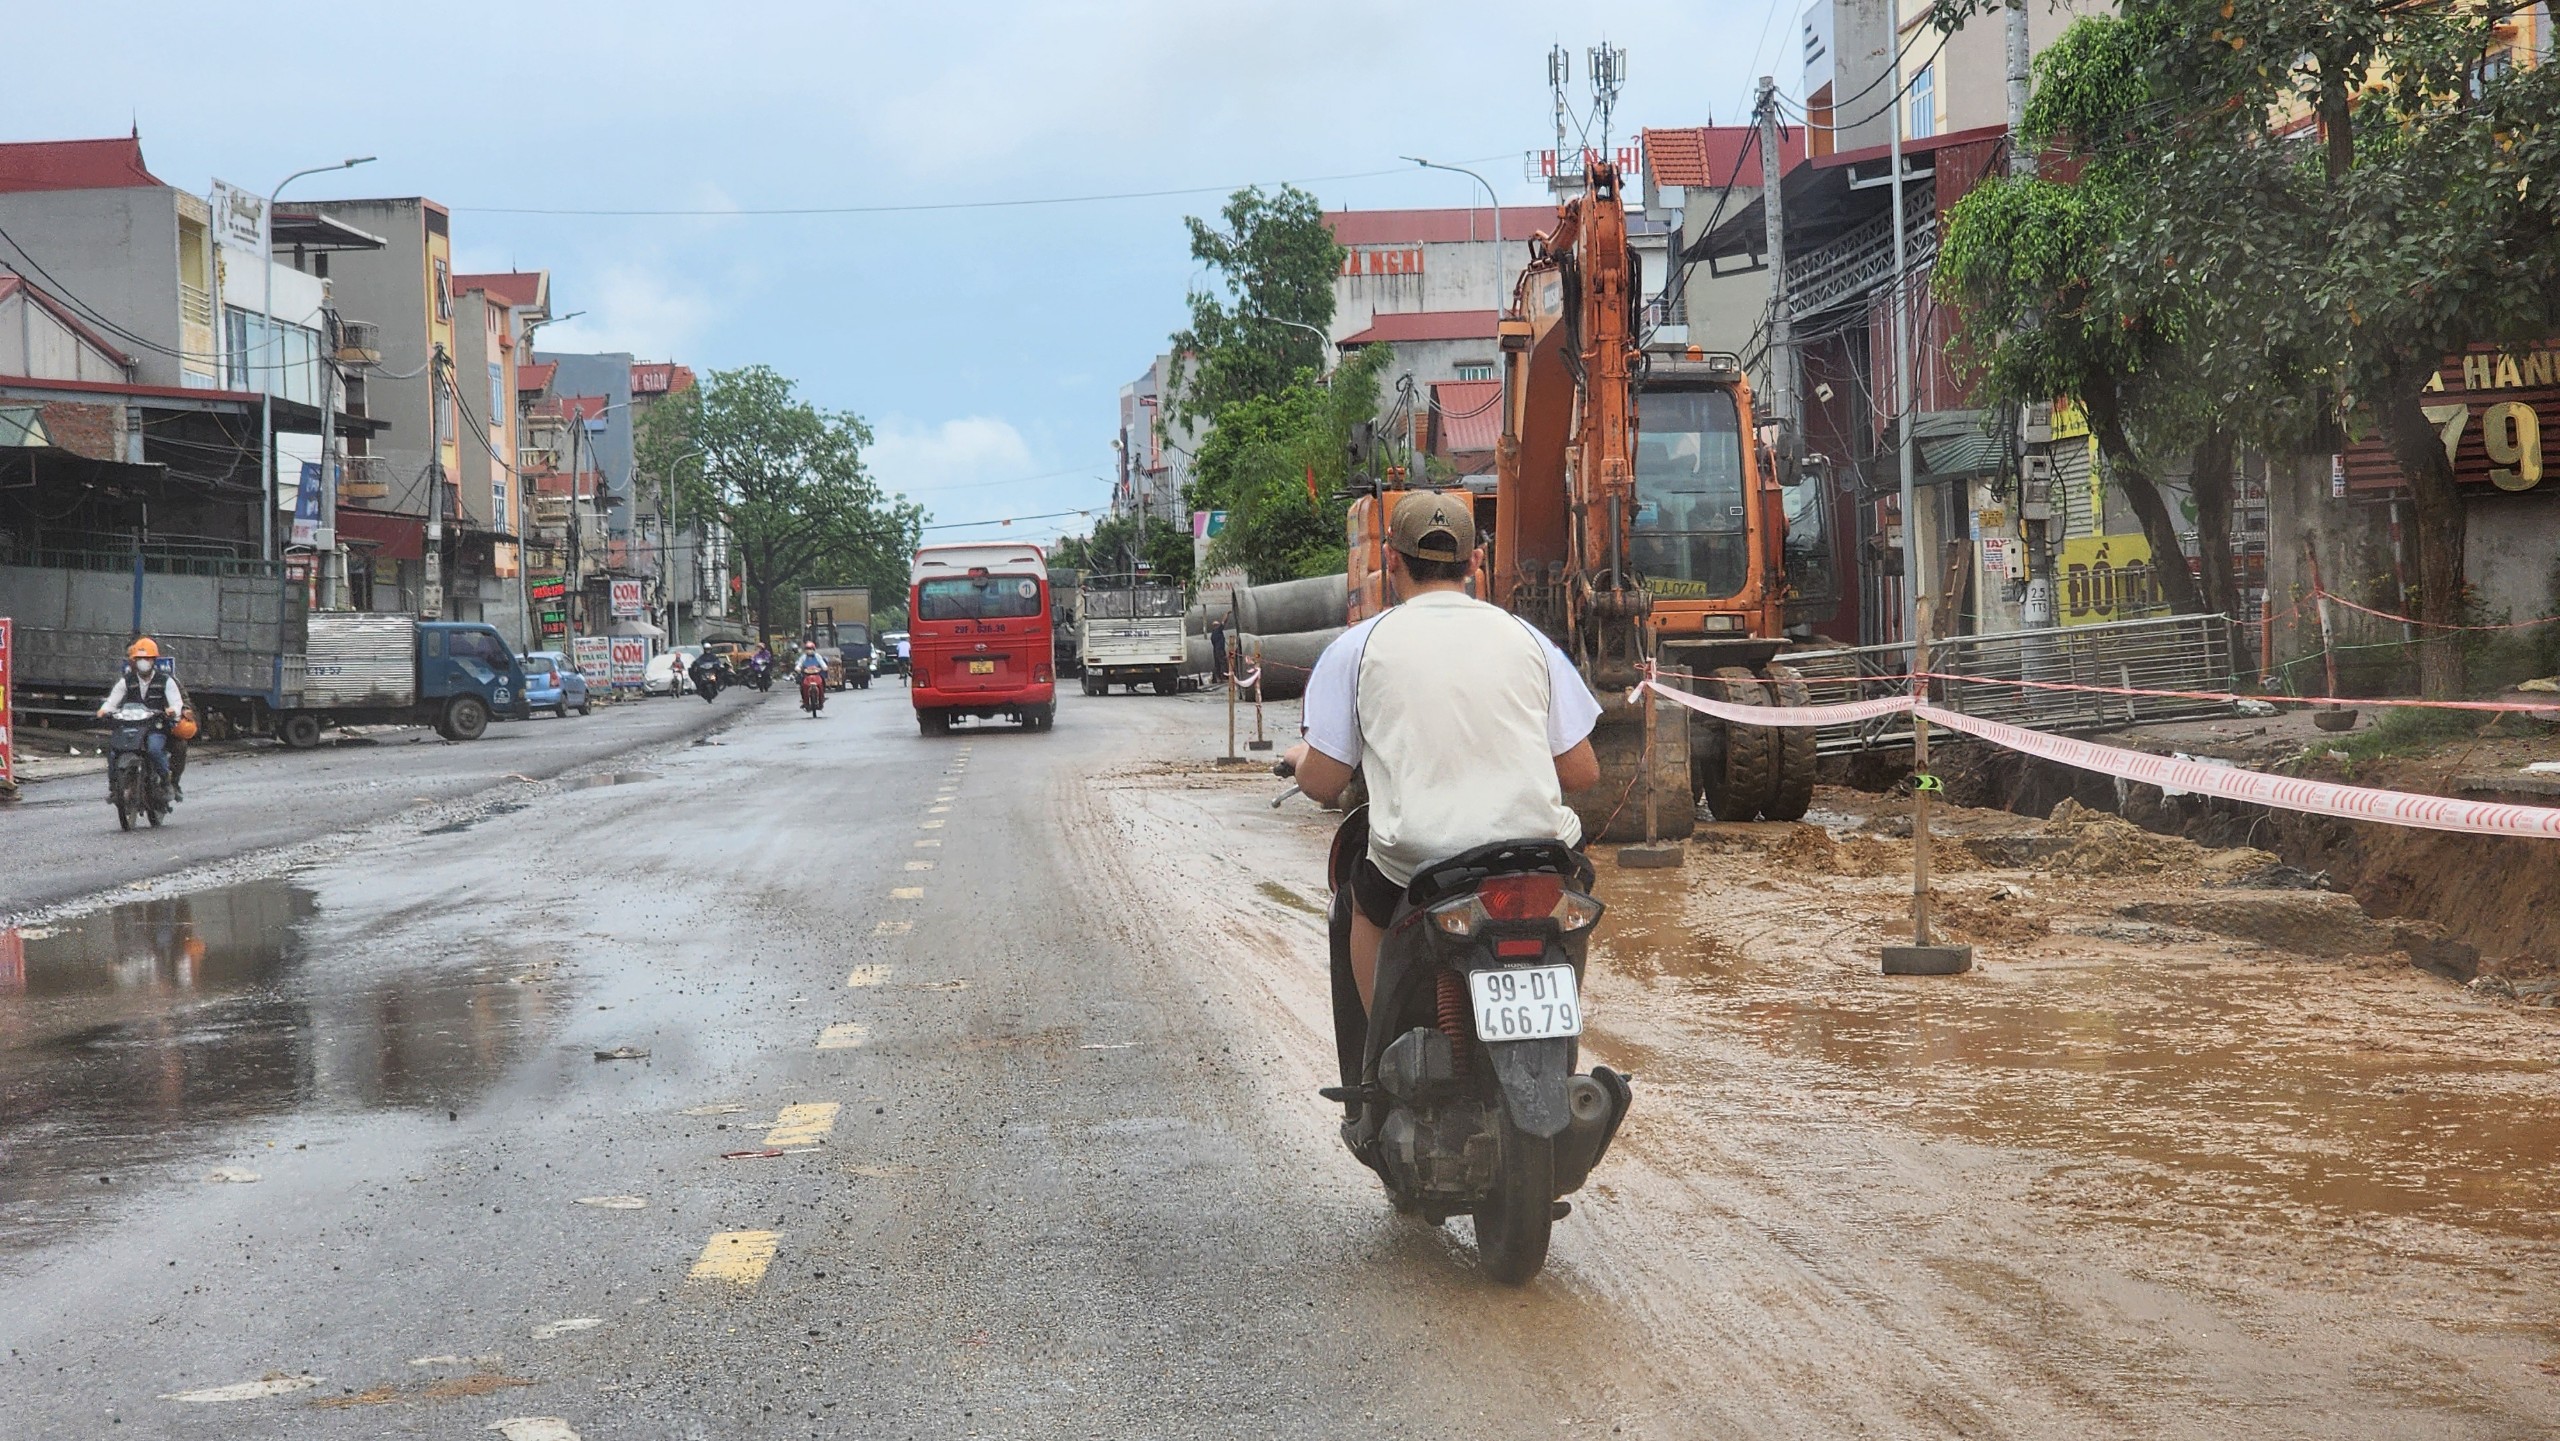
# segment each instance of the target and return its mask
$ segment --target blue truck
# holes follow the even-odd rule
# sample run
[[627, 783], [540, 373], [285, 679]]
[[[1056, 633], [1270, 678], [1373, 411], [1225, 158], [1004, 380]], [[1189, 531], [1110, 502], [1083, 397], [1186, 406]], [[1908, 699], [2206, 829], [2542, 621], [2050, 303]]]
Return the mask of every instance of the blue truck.
[[450, 741], [480, 739], [493, 717], [527, 718], [530, 709], [523, 664], [495, 629], [483, 623], [418, 621], [401, 615], [352, 612], [311, 612], [306, 643], [300, 654], [285, 654], [272, 711], [275, 733], [291, 748], [315, 747], [325, 726], [359, 724], [431, 725]]

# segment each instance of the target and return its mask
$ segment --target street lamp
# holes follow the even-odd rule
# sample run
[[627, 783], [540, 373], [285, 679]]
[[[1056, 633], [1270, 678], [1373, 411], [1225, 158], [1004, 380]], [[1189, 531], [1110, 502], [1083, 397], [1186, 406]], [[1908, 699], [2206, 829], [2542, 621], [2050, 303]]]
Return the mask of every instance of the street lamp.
[[[261, 262], [262, 266], [262, 344], [277, 349], [272, 316], [273, 248], [273, 215], [281, 192], [297, 179], [371, 163], [376, 157], [350, 157], [337, 163], [303, 169], [287, 176], [271, 190], [262, 218]], [[266, 478], [266, 493], [262, 500], [262, 562], [275, 560], [274, 522], [279, 474], [273, 451], [272, 397], [274, 378], [272, 372], [261, 380], [261, 465]], [[332, 421], [324, 405], [320, 419], [323, 430], [323, 456], [327, 454], [327, 431]]]
[[1420, 167], [1462, 174], [1476, 181], [1486, 191], [1492, 214], [1493, 237], [1496, 247], [1496, 283], [1498, 292], [1503, 278], [1503, 259], [1500, 205], [1498, 195], [1488, 181], [1475, 171], [1461, 167], [1433, 162], [1421, 157], [1402, 156]]
[[[1312, 325], [1254, 312], [1239, 311], [1236, 316], [1240, 319], [1259, 320], [1305, 331], [1316, 338], [1319, 344], [1320, 360], [1331, 347], [1331, 337], [1324, 331]], [[1320, 363], [1319, 381], [1323, 382], [1325, 372]]]
[[[678, 528], [674, 503], [679, 494], [677, 481], [682, 465], [689, 460], [707, 463], [707, 453], [704, 447], [697, 446], [670, 463], [666, 483], [664, 518], [667, 529], [665, 551], [666, 574], [665, 579], [669, 605], [666, 642], [671, 649], [677, 644], [680, 600], [674, 577], [676, 566]], [[698, 479], [703, 473], [703, 466], [697, 466]]]

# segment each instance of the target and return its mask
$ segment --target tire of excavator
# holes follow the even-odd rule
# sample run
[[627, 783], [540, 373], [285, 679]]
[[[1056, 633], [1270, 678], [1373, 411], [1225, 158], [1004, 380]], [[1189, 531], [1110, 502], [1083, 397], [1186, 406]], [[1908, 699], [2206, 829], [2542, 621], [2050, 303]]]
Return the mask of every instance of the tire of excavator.
[[[1644, 789], [1640, 782], [1644, 756], [1643, 711], [1636, 705], [1614, 697], [1604, 703], [1604, 711], [1590, 737], [1600, 769], [1600, 780], [1590, 789], [1568, 799], [1580, 818], [1585, 839], [1592, 843], [1625, 843], [1645, 840]], [[1657, 838], [1668, 840], [1684, 839], [1695, 831], [1696, 813], [1689, 771], [1689, 712], [1677, 703], [1647, 698], [1655, 707], [1654, 778]]]
[[[1718, 821], [1747, 821], [1757, 818], [1776, 798], [1777, 760], [1780, 732], [1777, 728], [1718, 722], [1723, 731], [1720, 766], [1713, 766], [1699, 779], [1698, 794]], [[1735, 705], [1766, 706], [1769, 702], [1764, 682], [1750, 669], [1734, 665], [1713, 669], [1703, 683], [1706, 697]]]
[[[1817, 762], [1815, 730], [1807, 727], [1772, 727], [1776, 742], [1776, 771], [1772, 797], [1761, 811], [1767, 821], [1800, 821], [1810, 808], [1815, 785]], [[1806, 707], [1813, 704], [1811, 693], [1796, 670], [1780, 663], [1770, 663], [1763, 671], [1774, 684], [1766, 688], [1774, 705], [1782, 707]]]

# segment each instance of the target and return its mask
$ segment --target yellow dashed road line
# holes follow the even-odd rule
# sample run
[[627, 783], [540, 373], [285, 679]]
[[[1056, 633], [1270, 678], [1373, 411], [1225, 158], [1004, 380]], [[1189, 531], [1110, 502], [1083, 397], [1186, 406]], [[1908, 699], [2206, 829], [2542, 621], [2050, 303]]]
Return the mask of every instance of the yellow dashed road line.
[[827, 1026], [821, 1033], [817, 1042], [817, 1048], [822, 1050], [857, 1048], [864, 1044], [867, 1037], [866, 1028], [859, 1023], [841, 1022]]
[[937, 848], [943, 843], [937, 838], [926, 838], [914, 841], [914, 848]]
[[773, 1231], [733, 1231], [712, 1234], [691, 1270], [691, 1279], [727, 1282], [743, 1287], [753, 1286], [759, 1281], [777, 1253], [781, 1233]]
[[929, 808], [927, 814], [933, 815], [946, 814], [952, 809], [950, 805], [936, 805]]
[[893, 888], [890, 894], [892, 898], [906, 900], [922, 899], [923, 891], [921, 887], [908, 886]]
[[788, 1104], [780, 1112], [776, 1123], [763, 1140], [764, 1147], [776, 1149], [814, 1146], [822, 1143], [835, 1127], [840, 1104], [835, 1102]]
[[944, 828], [945, 822], [940, 820], [927, 820], [920, 823], [919, 829], [930, 830]]
[[935, 863], [931, 861], [921, 860], [910, 860], [903, 863], [903, 869], [911, 872], [928, 871], [934, 869]]

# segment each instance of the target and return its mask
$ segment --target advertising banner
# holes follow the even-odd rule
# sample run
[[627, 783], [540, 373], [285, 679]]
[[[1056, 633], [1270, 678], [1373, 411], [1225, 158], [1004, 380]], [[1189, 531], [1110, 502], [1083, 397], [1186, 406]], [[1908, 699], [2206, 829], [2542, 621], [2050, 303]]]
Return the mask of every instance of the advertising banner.
[[208, 201], [212, 216], [212, 229], [218, 243], [251, 256], [260, 264], [269, 258], [267, 198], [263, 195], [214, 179]]
[[11, 723], [11, 682], [12, 620], [0, 616], [0, 786], [14, 786], [14, 747]]
[[2144, 536], [2109, 535], [2065, 539], [2057, 563], [2061, 606], [2059, 620], [2065, 626], [2091, 624], [2142, 617], [2164, 611], [2167, 604], [2153, 569], [2151, 547]]
[[644, 637], [609, 637], [611, 684], [615, 689], [638, 690], [643, 685], [652, 644]]
[[305, 462], [301, 466], [289, 544], [294, 546], [308, 547], [316, 545], [321, 516], [321, 465], [317, 462]]
[[636, 618], [642, 615], [643, 593], [643, 583], [636, 579], [627, 580], [617, 579], [610, 582], [611, 614], [618, 618]]
[[608, 638], [600, 636], [579, 636], [574, 643], [573, 663], [588, 683], [591, 690], [608, 689], [612, 681], [612, 656]]

